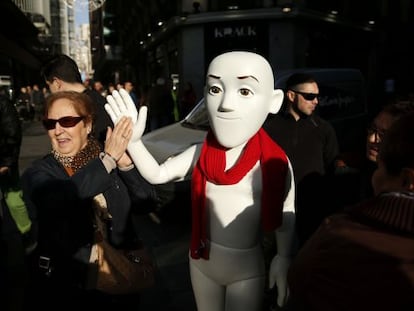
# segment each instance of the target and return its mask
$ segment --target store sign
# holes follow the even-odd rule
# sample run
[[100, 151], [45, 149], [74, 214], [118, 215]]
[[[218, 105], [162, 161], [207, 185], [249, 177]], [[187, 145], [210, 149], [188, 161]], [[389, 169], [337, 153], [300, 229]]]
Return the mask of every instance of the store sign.
[[268, 35], [268, 23], [264, 21], [255, 21], [247, 20], [245, 21], [239, 21], [220, 23], [210, 23], [205, 25], [204, 39], [205, 55], [205, 63], [208, 64], [212, 59], [214, 57], [224, 51], [235, 50], [247, 50], [256, 52], [266, 56], [268, 52], [268, 44], [269, 40]]
[[236, 26], [232, 27], [215, 27], [214, 30], [214, 38], [218, 39], [219, 38], [235, 38], [252, 37], [256, 37], [257, 35], [257, 30], [255, 26]]

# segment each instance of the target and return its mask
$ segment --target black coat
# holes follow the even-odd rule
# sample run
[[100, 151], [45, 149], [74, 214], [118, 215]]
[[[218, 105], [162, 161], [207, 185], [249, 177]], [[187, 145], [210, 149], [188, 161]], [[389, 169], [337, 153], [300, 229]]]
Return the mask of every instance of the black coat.
[[6, 96], [0, 95], [0, 166], [10, 166], [8, 167], [17, 166], [20, 150], [22, 139], [22, 134], [21, 123], [19, 119], [18, 114], [14, 105]]
[[[46, 255], [52, 257], [55, 265], [64, 265], [66, 272], [71, 275], [68, 265], [76, 269], [85, 266], [89, 258], [89, 251], [94, 238], [93, 211], [93, 197], [102, 192], [106, 200], [108, 209], [112, 216], [110, 240], [114, 246], [119, 246], [130, 241], [134, 236], [131, 226], [131, 208], [139, 209], [145, 200], [155, 198], [155, 189], [141, 177], [136, 169], [125, 171], [115, 169], [108, 174], [102, 161], [98, 158], [93, 160], [70, 177], [66, 172], [64, 167], [50, 154], [35, 162], [22, 174], [22, 183], [24, 196], [32, 221], [39, 227], [39, 255]], [[82, 258], [83, 262], [79, 263], [75, 258], [83, 254], [87, 255]]]
[[314, 114], [310, 116], [304, 116], [296, 121], [292, 115], [286, 111], [281, 111], [276, 115], [269, 117], [263, 127], [268, 132], [269, 136], [279, 144], [283, 148], [291, 162], [295, 178], [296, 192], [295, 204], [296, 210], [296, 226], [300, 243], [302, 243], [316, 230], [323, 218], [331, 214], [336, 208], [336, 204], [333, 197], [334, 189], [333, 176], [335, 159], [338, 155], [338, 143], [335, 131], [330, 123]]
[[16, 225], [7, 208], [3, 199], [3, 194], [10, 189], [18, 189], [19, 185], [19, 169], [18, 164], [22, 138], [22, 129], [18, 114], [14, 105], [5, 95], [0, 94], [0, 167], [9, 167], [9, 170], [6, 174], [0, 175], [0, 216], [3, 215], [0, 219], [0, 232], [1, 238], [5, 238], [6, 236], [20, 234]]
[[95, 105], [95, 118], [93, 124], [94, 124], [93, 129], [93, 134], [95, 137], [103, 146], [106, 138], [107, 127], [114, 127], [113, 123], [111, 119], [107, 113], [104, 107], [106, 103], [106, 99], [99, 93], [97, 91], [86, 88], [83, 92], [90, 97]]

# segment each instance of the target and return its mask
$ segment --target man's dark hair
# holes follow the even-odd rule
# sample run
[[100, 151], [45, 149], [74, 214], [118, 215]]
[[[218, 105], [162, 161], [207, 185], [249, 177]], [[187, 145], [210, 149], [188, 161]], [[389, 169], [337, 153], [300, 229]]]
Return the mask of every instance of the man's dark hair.
[[82, 81], [79, 69], [75, 61], [67, 55], [61, 54], [62, 55], [57, 55], [50, 59], [45, 63], [41, 69], [41, 76], [47, 81], [51, 82], [55, 78], [61, 79], [63, 81], [70, 83], [82, 83]]
[[297, 73], [292, 74], [287, 80], [286, 83], [286, 90], [294, 89], [294, 87], [300, 84], [307, 83], [315, 83], [317, 82], [315, 78], [310, 74], [301, 72]]

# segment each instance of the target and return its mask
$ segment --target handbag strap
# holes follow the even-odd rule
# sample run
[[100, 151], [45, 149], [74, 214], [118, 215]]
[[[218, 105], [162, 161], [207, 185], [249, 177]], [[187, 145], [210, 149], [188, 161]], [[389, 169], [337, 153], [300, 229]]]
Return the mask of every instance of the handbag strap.
[[98, 240], [96, 241], [101, 241], [102, 239], [106, 239], [108, 236], [106, 222], [111, 221], [112, 217], [107, 208], [107, 205], [106, 200], [102, 193], [101, 193], [97, 195], [93, 198], [93, 199], [94, 206], [93, 207], [95, 218], [96, 232], [96, 236], [94, 237]]
[[[107, 231], [105, 222], [111, 219], [112, 217], [107, 208], [107, 204], [104, 196], [101, 192], [93, 198], [93, 208], [96, 228], [95, 233], [95, 241], [101, 241], [105, 238], [107, 238]], [[74, 170], [70, 167], [64, 166], [65, 170], [69, 176], [73, 176]]]

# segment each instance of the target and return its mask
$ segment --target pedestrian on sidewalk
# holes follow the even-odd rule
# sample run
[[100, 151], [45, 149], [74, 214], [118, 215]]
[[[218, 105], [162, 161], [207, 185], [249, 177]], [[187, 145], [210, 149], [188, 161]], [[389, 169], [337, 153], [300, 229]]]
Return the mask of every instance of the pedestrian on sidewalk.
[[6, 310], [22, 310], [22, 304], [27, 283], [27, 276], [26, 253], [32, 252], [36, 246], [32, 233], [32, 224], [27, 211], [25, 203], [22, 198], [22, 194], [20, 182], [20, 176], [18, 163], [22, 138], [22, 132], [21, 123], [16, 108], [4, 92], [4, 90], [0, 90], [0, 292], [5, 294], [0, 303]]
[[317, 230], [305, 244], [293, 261], [288, 274], [288, 279], [291, 296], [288, 310], [302, 311], [309, 310], [329, 311], [344, 310], [360, 311], [371, 310], [385, 311], [392, 310], [414, 310], [414, 185], [414, 111], [395, 121], [382, 137], [376, 160], [378, 165], [372, 177], [373, 197], [362, 201], [348, 208], [343, 212], [326, 218]]
[[312, 75], [302, 72], [292, 74], [287, 80], [283, 106], [277, 114], [269, 116], [265, 123], [264, 128], [272, 139], [278, 143], [286, 153], [292, 163], [296, 188], [295, 208], [296, 212], [296, 231], [300, 247], [316, 229], [324, 218], [334, 211], [331, 194], [333, 192], [332, 179], [334, 175], [335, 161], [339, 153], [339, 146], [334, 128], [330, 123], [314, 113], [319, 103], [319, 86], [317, 80]]
[[44, 64], [41, 70], [41, 75], [44, 77], [45, 81], [49, 87], [51, 93], [62, 91], [74, 91], [88, 95], [92, 100], [95, 107], [95, 118], [93, 132], [91, 135], [94, 135], [103, 147], [106, 135], [107, 127], [113, 127], [113, 123], [107, 114], [104, 108], [106, 101], [104, 97], [94, 89], [88, 88], [83, 83], [78, 66], [73, 59], [66, 55], [62, 54], [63, 55], [56, 55]]
[[124, 117], [113, 130], [108, 129], [104, 147], [91, 135], [93, 126], [94, 106], [87, 94], [73, 91], [59, 91], [47, 97], [43, 122], [51, 142], [52, 152], [34, 162], [22, 175], [24, 198], [29, 208], [33, 213], [39, 229], [38, 247], [32, 258], [31, 296], [27, 300], [28, 304], [35, 305], [43, 310], [60, 310], [63, 304], [70, 310], [89, 308], [118, 308], [130, 306], [139, 307], [139, 295], [108, 295], [93, 289], [88, 290], [86, 284], [92, 281], [88, 278], [92, 264], [90, 260], [95, 233], [94, 224], [94, 212], [96, 197], [102, 193], [100, 203], [105, 204], [110, 215], [107, 220], [110, 243], [115, 247], [120, 248], [133, 243], [137, 237], [133, 227], [131, 215], [133, 209], [138, 211], [142, 206], [142, 202], [148, 198], [155, 199], [155, 190], [138, 173], [125, 150], [132, 133], [132, 121]]

